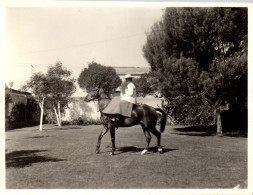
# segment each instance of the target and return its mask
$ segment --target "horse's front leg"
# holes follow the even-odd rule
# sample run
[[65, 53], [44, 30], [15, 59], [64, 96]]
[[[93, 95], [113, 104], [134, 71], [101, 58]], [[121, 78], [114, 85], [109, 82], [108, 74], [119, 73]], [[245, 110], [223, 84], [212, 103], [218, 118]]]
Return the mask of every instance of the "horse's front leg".
[[96, 149], [96, 151], [97, 155], [100, 151], [100, 147], [101, 141], [104, 135], [108, 132], [108, 128], [104, 127], [99, 135], [97, 144]]
[[115, 126], [112, 124], [109, 125], [109, 126], [111, 138], [112, 146], [112, 150], [110, 154], [110, 155], [114, 155], [115, 147]]

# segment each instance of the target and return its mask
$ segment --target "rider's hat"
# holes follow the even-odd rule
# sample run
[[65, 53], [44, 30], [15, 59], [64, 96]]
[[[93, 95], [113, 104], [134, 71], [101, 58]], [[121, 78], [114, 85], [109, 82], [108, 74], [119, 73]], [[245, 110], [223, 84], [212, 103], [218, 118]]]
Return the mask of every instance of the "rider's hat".
[[125, 79], [130, 78], [132, 78], [131, 74], [126, 74], [125, 77]]

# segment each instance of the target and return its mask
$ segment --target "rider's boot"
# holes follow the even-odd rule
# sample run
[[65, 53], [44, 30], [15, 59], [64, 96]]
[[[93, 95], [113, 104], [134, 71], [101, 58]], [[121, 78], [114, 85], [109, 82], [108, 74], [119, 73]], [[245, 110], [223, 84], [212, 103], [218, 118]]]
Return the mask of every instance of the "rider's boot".
[[120, 122], [119, 115], [118, 114], [114, 115], [111, 119], [111, 121], [113, 121], [116, 125], [120, 125]]

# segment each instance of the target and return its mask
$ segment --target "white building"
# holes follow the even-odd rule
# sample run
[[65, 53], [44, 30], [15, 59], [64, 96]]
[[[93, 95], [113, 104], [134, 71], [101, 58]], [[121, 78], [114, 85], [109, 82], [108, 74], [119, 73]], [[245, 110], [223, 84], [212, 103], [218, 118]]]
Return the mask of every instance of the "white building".
[[151, 70], [150, 69], [149, 67], [113, 67], [116, 71], [117, 75], [123, 80], [125, 75], [127, 74], [131, 74], [133, 77], [134, 78], [138, 78], [142, 75], [141, 74], [147, 73]]

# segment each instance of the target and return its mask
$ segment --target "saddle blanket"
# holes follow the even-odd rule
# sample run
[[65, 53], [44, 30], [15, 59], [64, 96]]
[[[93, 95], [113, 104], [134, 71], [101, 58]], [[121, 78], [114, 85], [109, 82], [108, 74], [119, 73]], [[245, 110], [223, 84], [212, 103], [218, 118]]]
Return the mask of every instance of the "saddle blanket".
[[127, 101], [121, 100], [121, 98], [120, 97], [116, 97], [111, 100], [111, 101], [107, 106], [102, 112], [102, 113], [111, 115], [115, 114], [119, 114], [127, 117], [131, 117], [131, 115], [133, 107], [133, 103], [131, 103]]

